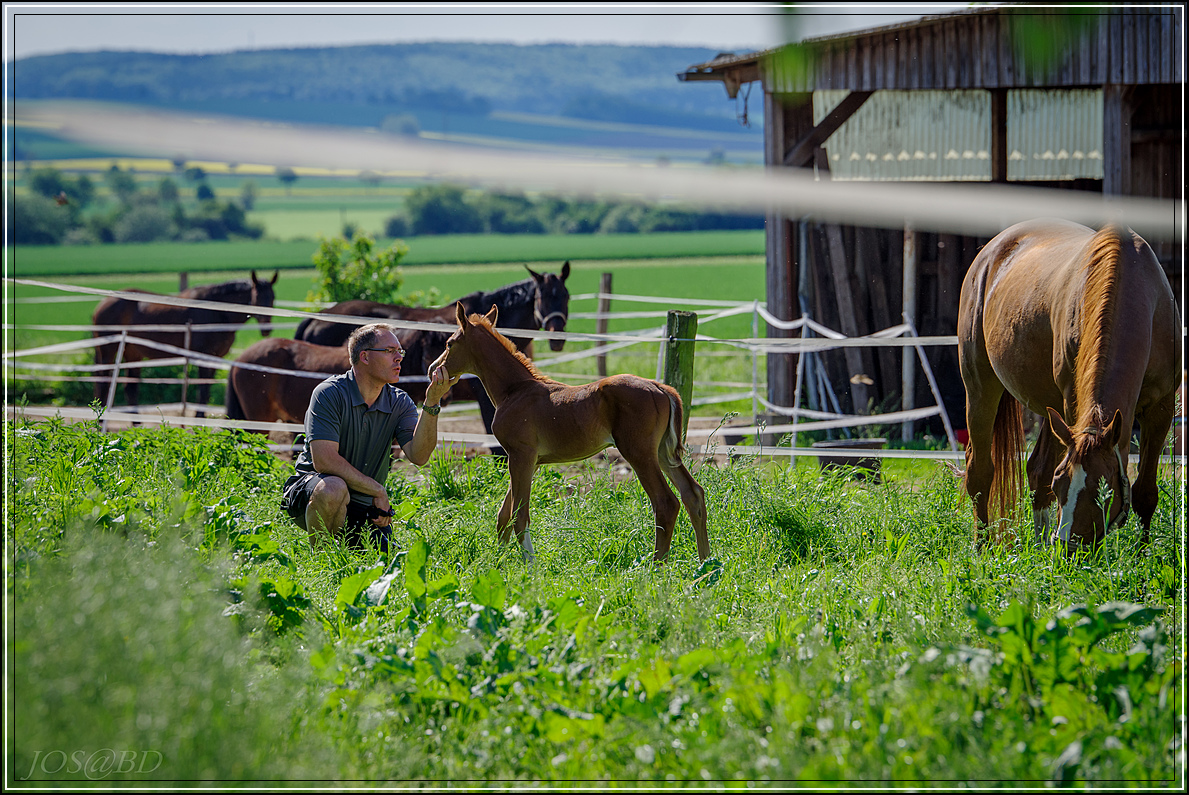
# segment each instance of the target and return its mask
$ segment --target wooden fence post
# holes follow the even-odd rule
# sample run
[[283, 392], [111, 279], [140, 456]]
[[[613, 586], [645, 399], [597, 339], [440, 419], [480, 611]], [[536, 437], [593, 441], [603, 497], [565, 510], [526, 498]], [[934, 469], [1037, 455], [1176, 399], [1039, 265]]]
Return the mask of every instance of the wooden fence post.
[[665, 350], [664, 383], [676, 389], [681, 398], [683, 406], [683, 421], [681, 431], [681, 436], [684, 443], [691, 408], [694, 374], [695, 339], [697, 328], [697, 315], [694, 311], [670, 310], [667, 315]]
[[[610, 295], [612, 291], [612, 273], [605, 272], [601, 274], [597, 312], [599, 316], [596, 320], [596, 334], [607, 334], [608, 321], [605, 316], [610, 310]], [[601, 378], [607, 376], [606, 359], [605, 353], [601, 353], [596, 356], [597, 375]], [[601, 346], [606, 343], [596, 343]]]
[[108, 424], [107, 414], [109, 414], [113, 405], [118, 378], [127, 338], [127, 332], [125, 329], [121, 334], [114, 363], [107, 397], [105, 413], [101, 425], [101, 430], [106, 432]]
[[183, 271], [179, 273], [179, 292], [185, 291], [188, 287], [188, 272]]
[[[911, 223], [905, 223], [903, 237], [903, 273], [902, 316], [906, 322], [915, 326], [916, 321], [917, 259], [918, 234]], [[912, 352], [906, 346], [902, 351], [902, 392], [901, 409], [908, 410], [915, 408], [915, 372]], [[915, 433], [912, 420], [907, 420], [903, 423], [901, 436], [903, 441], [911, 441]]]
[[[183, 378], [181, 392], [181, 416], [185, 417], [187, 410], [188, 377], [189, 373], [189, 361], [187, 357], [183, 365]], [[191, 321], [187, 321], [184, 333], [184, 346], [185, 350], [189, 351], [191, 347]]]

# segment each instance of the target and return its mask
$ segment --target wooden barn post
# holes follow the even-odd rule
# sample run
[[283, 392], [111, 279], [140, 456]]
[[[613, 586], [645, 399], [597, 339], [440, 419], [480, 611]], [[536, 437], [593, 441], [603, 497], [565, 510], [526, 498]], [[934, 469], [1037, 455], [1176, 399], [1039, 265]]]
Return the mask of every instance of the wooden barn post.
[[[918, 235], [910, 222], [905, 224], [903, 240], [903, 275], [902, 310], [904, 321], [915, 328], [916, 320], [917, 257]], [[902, 351], [902, 395], [901, 408], [906, 411], [915, 407], [915, 370], [912, 352], [906, 346]], [[907, 419], [902, 426], [902, 441], [910, 441], [913, 437], [913, 422]]]
[[697, 315], [694, 311], [670, 310], [667, 314], [664, 373], [664, 383], [676, 389], [681, 398], [684, 410], [681, 437], [684, 441], [690, 413], [692, 408], [692, 397], [694, 374], [695, 339], [697, 330]]

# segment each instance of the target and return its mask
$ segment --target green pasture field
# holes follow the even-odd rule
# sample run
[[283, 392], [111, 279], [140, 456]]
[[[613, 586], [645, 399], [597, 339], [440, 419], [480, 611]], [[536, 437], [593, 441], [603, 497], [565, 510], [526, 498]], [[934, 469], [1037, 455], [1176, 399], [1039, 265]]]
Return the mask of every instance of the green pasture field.
[[[7, 786], [146, 786], [165, 779], [177, 786], [335, 786], [389, 782], [415, 786], [678, 787], [711, 789], [760, 787], [1184, 789], [1184, 473], [1163, 471], [1151, 547], [1141, 548], [1135, 516], [1096, 550], [1074, 555], [1011, 540], [976, 551], [971, 507], [957, 477], [941, 465], [914, 482], [868, 483], [744, 459], [728, 464], [689, 462], [706, 495], [712, 558], [700, 564], [683, 510], [668, 563], [651, 565], [653, 513], [636, 478], [621, 479], [603, 459], [536, 473], [531, 506], [535, 563], [496, 541], [494, 524], [509, 481], [505, 465], [486, 455], [467, 461], [440, 450], [423, 470], [398, 462], [386, 482], [394, 506], [396, 555], [309, 540], [278, 507], [281, 485], [293, 470], [249, 434], [170, 428], [101, 433], [97, 424], [18, 420], [5, 426], [7, 654], [10, 663]], [[1004, 529], [1030, 539], [1031, 519], [1023, 504]], [[104, 749], [133, 750], [132, 764], [105, 764]]]
[[[574, 260], [567, 285], [572, 295], [598, 292], [602, 272], [612, 272], [615, 293], [746, 301], [764, 298], [764, 264], [761, 256], [635, 260]], [[412, 266], [403, 268], [406, 292], [437, 290], [442, 303], [477, 290], [492, 290], [528, 277], [524, 265], [489, 264], [481, 265]], [[12, 299], [63, 296], [67, 294], [55, 289], [9, 284], [6, 322], [16, 325], [87, 325], [98, 299], [87, 298], [69, 303], [15, 303]], [[751, 382], [752, 357], [723, 346], [705, 342], [694, 365], [697, 381]], [[177, 275], [142, 274], [133, 276], [110, 275], [98, 276], [51, 277], [52, 281], [101, 289], [137, 288], [162, 293], [177, 293]], [[655, 378], [658, 343], [644, 343], [607, 354], [608, 372], [629, 372]], [[85, 337], [86, 333], [14, 329], [6, 332], [6, 350], [21, 350]], [[317, 273], [311, 269], [281, 271], [276, 286], [277, 300], [304, 301]], [[752, 337], [752, 317], [750, 313], [703, 324], [701, 333], [720, 338]], [[594, 358], [565, 363], [556, 369], [572, 382], [591, 380], [597, 375]], [[608, 330], [612, 333], [659, 326], [665, 321], [661, 318], [612, 320]], [[750, 401], [696, 407], [695, 414], [720, 416], [728, 411], [752, 412]], [[247, 270], [193, 274], [190, 285], [246, 278]], [[249, 322], [237, 336], [232, 357], [262, 338], [254, 323]], [[663, 313], [673, 306], [623, 302], [612, 302], [612, 311]], [[62, 400], [66, 394], [74, 395], [69, 403], [88, 403], [89, 391], [61, 385], [52, 388]], [[566, 330], [593, 334], [596, 324], [590, 319], [571, 319]], [[571, 301], [570, 313], [594, 311], [598, 306], [594, 299]], [[158, 394], [148, 385], [142, 388], [142, 400], [170, 402], [178, 398]], [[562, 261], [532, 263], [537, 272], [559, 272]], [[591, 348], [594, 342], [569, 341], [564, 354]], [[54, 358], [86, 363], [92, 356], [89, 351]], [[10, 380], [10, 397], [18, 397], [29, 385]], [[535, 347], [537, 356], [545, 363], [552, 354], [544, 344]], [[33, 402], [42, 402], [49, 386], [39, 387]], [[765, 376], [765, 359], [761, 355], [758, 362], [761, 384]], [[212, 402], [222, 402], [221, 386], [212, 390]], [[275, 334], [292, 337], [294, 329], [278, 329]], [[703, 315], [707, 308], [689, 306]], [[270, 276], [272, 272], [261, 270], [257, 275]]]
[[[411, 250], [402, 265], [528, 262], [599, 259], [634, 259], [763, 255], [765, 233], [761, 230], [729, 230], [724, 231], [602, 235], [455, 235], [412, 237], [405, 240]], [[197, 243], [110, 244], [91, 246], [19, 246], [6, 249], [6, 276], [35, 279], [51, 276], [105, 274], [134, 274], [269, 269], [310, 268], [318, 243], [312, 238], [305, 241], [240, 241]]]

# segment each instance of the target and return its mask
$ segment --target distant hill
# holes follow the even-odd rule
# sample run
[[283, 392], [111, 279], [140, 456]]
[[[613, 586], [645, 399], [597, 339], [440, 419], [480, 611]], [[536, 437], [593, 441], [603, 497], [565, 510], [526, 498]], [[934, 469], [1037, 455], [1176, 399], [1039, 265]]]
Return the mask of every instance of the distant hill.
[[[411, 123], [420, 130], [590, 146], [676, 148], [760, 153], [762, 147], [761, 102], [748, 109], [753, 125], [745, 129], [736, 119], [736, 108], [718, 83], [681, 83], [675, 75], [690, 65], [715, 57], [713, 49], [681, 47], [546, 44], [415, 43], [324, 48], [258, 50], [206, 55], [172, 55], [138, 52], [71, 53], [23, 58], [9, 68], [9, 96], [18, 100], [75, 98], [135, 103], [182, 110], [369, 127]], [[613, 124], [647, 126], [708, 134], [701, 137], [662, 136], [653, 141], [606, 128]], [[556, 119], [550, 124], [533, 124], [525, 114]], [[557, 118], [592, 124], [559, 124]]]

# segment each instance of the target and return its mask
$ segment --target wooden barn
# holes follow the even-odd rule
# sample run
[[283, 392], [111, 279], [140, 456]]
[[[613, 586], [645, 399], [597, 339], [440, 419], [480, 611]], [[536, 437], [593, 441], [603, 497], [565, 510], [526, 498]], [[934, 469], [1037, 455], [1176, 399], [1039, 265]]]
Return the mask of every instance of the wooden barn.
[[[766, 165], [814, 169], [819, 179], [995, 182], [1182, 200], [1183, 7], [1127, 8], [1067, 14], [1063, 28], [1025, 9], [983, 8], [802, 42], [790, 58], [788, 48], [720, 57], [688, 67], [679, 80], [721, 80], [729, 97], [740, 102], [757, 82], [762, 85]], [[898, 325], [906, 312], [921, 335], [955, 334], [959, 291], [965, 272], [988, 238], [921, 230], [870, 228], [773, 215], [767, 222], [767, 307], [772, 314], [787, 321], [806, 315], [851, 337]], [[844, 413], [934, 405], [928, 384], [903, 365], [903, 348], [847, 348], [821, 358]], [[964, 426], [964, 394], [953, 346], [926, 350], [947, 410], [956, 427]], [[793, 406], [797, 355], [768, 355], [768, 401], [776, 406]], [[1180, 301], [1183, 264], [1178, 243], [1150, 240]], [[1034, 57], [1037, 31], [1057, 38], [1049, 61]], [[941, 434], [941, 422], [932, 418], [928, 430]], [[770, 328], [769, 337], [796, 334]]]

